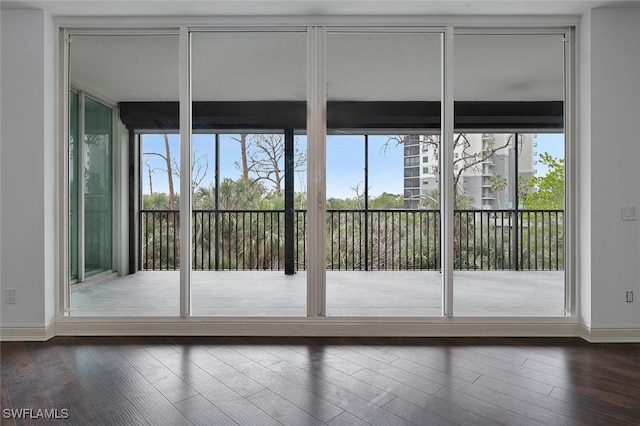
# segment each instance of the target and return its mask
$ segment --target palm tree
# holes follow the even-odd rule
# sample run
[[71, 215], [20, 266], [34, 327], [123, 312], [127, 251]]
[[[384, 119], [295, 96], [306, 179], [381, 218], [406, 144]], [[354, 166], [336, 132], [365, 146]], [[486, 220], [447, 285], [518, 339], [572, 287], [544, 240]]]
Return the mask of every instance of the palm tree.
[[502, 210], [500, 194], [507, 186], [507, 179], [499, 174], [497, 174], [490, 177], [489, 181], [490, 187], [495, 191], [498, 202], [498, 208]]

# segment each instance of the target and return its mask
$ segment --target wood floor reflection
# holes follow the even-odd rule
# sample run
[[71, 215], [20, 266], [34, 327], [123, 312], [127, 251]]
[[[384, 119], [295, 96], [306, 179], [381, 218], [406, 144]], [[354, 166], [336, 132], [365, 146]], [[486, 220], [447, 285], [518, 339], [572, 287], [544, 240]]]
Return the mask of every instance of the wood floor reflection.
[[[57, 337], [45, 343], [5, 342], [1, 347], [3, 424], [14, 424], [5, 414], [11, 410], [68, 409], [68, 419], [48, 422], [52, 424], [125, 425], [137, 424], [199, 425], [573, 425], [636, 424], [640, 418], [640, 344], [590, 344], [578, 338], [306, 338], [194, 337]], [[36, 421], [15, 420], [15, 424], [32, 424]]]

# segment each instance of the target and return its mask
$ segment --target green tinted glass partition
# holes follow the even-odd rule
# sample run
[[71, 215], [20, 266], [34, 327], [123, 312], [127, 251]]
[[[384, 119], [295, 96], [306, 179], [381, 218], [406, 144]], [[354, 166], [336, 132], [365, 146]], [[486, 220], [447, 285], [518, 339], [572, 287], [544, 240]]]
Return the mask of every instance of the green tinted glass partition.
[[84, 120], [83, 160], [84, 166], [84, 206], [85, 274], [89, 275], [112, 269], [112, 110], [98, 102], [86, 97], [85, 101]]
[[70, 279], [78, 279], [78, 186], [78, 124], [78, 94], [74, 92], [70, 92], [69, 99], [69, 200], [69, 257]]

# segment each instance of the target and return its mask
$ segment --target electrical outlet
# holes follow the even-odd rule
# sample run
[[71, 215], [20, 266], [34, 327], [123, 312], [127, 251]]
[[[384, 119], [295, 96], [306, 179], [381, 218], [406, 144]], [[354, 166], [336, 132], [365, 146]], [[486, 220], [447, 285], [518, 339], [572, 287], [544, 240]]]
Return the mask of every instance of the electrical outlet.
[[622, 207], [622, 220], [625, 221], [636, 221], [638, 218], [638, 207], [635, 205], [628, 205]]
[[633, 301], [633, 291], [626, 291], [626, 302], [628, 303], [632, 303]]
[[7, 289], [6, 292], [6, 303], [9, 304], [15, 304], [16, 302], [16, 289]]

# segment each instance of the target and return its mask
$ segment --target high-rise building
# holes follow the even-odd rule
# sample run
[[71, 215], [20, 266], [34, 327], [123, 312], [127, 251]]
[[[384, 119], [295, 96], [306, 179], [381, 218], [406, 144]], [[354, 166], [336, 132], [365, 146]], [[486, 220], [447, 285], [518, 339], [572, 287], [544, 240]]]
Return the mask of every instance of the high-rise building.
[[[537, 154], [535, 150], [535, 134], [517, 134], [517, 145], [515, 134], [464, 133], [455, 135], [455, 142], [453, 164], [454, 182], [457, 187], [456, 193], [458, 206], [462, 208], [481, 209], [487, 210], [494, 209], [512, 208], [514, 204], [515, 185], [524, 183], [535, 174], [535, 166]], [[438, 135], [407, 135], [404, 139], [404, 208], [437, 208], [440, 185], [440, 144]], [[517, 171], [515, 160], [517, 154]], [[518, 180], [514, 177], [517, 172]]]

